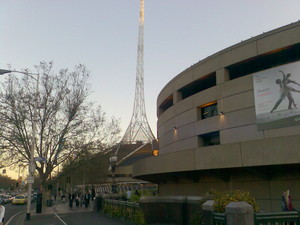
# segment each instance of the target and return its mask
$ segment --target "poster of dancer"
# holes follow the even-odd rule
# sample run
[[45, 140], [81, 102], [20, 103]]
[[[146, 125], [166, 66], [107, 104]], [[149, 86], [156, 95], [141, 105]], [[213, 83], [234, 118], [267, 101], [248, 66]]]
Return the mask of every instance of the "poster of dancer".
[[300, 61], [291, 63], [276, 67], [253, 74], [254, 93], [255, 103], [256, 117], [259, 130], [269, 129], [288, 126], [300, 125]]

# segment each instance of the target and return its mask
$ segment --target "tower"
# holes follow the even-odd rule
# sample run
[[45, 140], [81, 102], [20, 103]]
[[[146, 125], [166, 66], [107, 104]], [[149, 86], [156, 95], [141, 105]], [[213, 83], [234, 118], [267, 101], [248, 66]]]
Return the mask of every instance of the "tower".
[[140, 8], [139, 23], [138, 44], [137, 55], [136, 78], [135, 95], [133, 111], [132, 117], [128, 127], [122, 139], [122, 143], [130, 144], [135, 143], [139, 141], [146, 143], [150, 142], [155, 139], [147, 120], [145, 107], [144, 94], [144, 0], [140, 0]]

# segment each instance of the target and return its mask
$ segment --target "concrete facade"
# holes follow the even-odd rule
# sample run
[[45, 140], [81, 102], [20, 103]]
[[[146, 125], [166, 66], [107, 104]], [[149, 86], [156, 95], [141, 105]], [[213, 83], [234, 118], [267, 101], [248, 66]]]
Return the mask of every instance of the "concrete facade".
[[[133, 176], [152, 182], [159, 183], [160, 195], [202, 195], [212, 189], [223, 191], [238, 189], [250, 191], [254, 196], [263, 210], [281, 210], [281, 205], [280, 201], [282, 192], [289, 189], [292, 196], [295, 207], [300, 209], [300, 176], [300, 126], [294, 126], [271, 129], [259, 130], [257, 126], [255, 108], [253, 80], [253, 72], [246, 73], [233, 78], [234, 68], [239, 67], [248, 67], [246, 63], [254, 60], [258, 62], [264, 57], [275, 56], [287, 49], [293, 49], [296, 55], [289, 59], [289, 55], [284, 56], [291, 62], [300, 60], [300, 21], [263, 34], [240, 43], [223, 50], [195, 64], [172, 79], [161, 91], [157, 100], [157, 112], [158, 118], [157, 125], [160, 153], [158, 157], [151, 157], [135, 163], [133, 167]], [[201, 110], [207, 103], [215, 103], [220, 114], [202, 119]], [[198, 91], [194, 91], [198, 81], [210, 76], [215, 76], [215, 84], [211, 80], [208, 88]], [[216, 135], [218, 142], [214, 145], [206, 146], [208, 134]], [[264, 69], [275, 67], [269, 61], [265, 62]], [[275, 66], [288, 64], [277, 59]], [[165, 104], [170, 98], [169, 105]], [[252, 71], [251, 65], [248, 70]]]

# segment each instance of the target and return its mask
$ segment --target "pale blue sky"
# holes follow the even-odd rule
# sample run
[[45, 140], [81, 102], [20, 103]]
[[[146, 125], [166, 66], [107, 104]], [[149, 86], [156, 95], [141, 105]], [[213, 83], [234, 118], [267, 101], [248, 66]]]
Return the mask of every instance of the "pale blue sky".
[[[91, 72], [91, 80], [93, 92], [91, 99], [101, 105], [106, 113], [121, 119], [122, 135], [128, 125], [132, 114], [135, 86], [138, 33], [139, 0], [0, 0], [0, 68], [7, 68], [7, 64], [18, 70], [28, 68], [34, 71], [34, 66], [41, 61], [54, 61], [56, 70], [67, 67], [72, 70], [79, 63], [85, 64]], [[145, 0], [144, 60], [145, 94], [147, 117], [154, 134], [156, 134], [156, 98], [163, 87], [175, 76], [195, 63], [214, 53], [241, 41], [281, 26], [300, 20], [300, 0], [158, 0]]]

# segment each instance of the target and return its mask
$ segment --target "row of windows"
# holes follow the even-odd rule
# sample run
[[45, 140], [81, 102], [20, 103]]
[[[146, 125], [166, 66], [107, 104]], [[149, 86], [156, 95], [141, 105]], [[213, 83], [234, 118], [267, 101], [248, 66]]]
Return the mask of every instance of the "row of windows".
[[[288, 63], [294, 62], [300, 60], [300, 44], [295, 44], [297, 45], [290, 46], [270, 52], [266, 54], [246, 60], [230, 66], [226, 68], [224, 68], [228, 70], [229, 77], [229, 81], [243, 76], [274, 67]], [[206, 89], [212, 87], [216, 85], [216, 73], [212, 73], [185, 86], [177, 91], [177, 94], [180, 96], [178, 100], [181, 100], [189, 97]], [[204, 119], [215, 116], [219, 115], [217, 100], [198, 107], [198, 119]], [[198, 145], [199, 147], [203, 146], [218, 145], [220, 144], [220, 131], [216, 131], [214, 132], [198, 135]], [[159, 115], [165, 111], [173, 105], [173, 93], [159, 106], [160, 111]]]
[[[217, 102], [218, 101], [214, 101], [201, 106], [198, 109], [198, 114], [201, 119], [206, 119], [212, 117], [221, 115], [219, 113]], [[198, 135], [198, 145], [199, 147], [204, 146], [219, 145], [220, 143], [220, 133], [219, 131], [215, 131], [215, 132], [208, 133], [200, 135]]]
[[249, 59], [239, 63], [235, 64], [232, 65], [226, 68], [228, 70], [229, 74], [229, 78], [230, 80], [234, 79], [250, 74], [264, 70], [274, 67], [293, 62], [300, 60], [300, 43], [298, 44], [297, 44], [280, 49], [275, 50], [265, 54], [255, 57]]
[[[246, 60], [232, 65], [224, 68], [228, 70], [229, 76], [229, 81], [243, 76], [274, 67], [288, 63], [293, 62], [300, 60], [300, 43], [280, 49], [275, 50], [271, 52], [255, 57]], [[182, 100], [200, 92], [216, 85], [216, 73], [214, 72], [203, 77], [183, 87], [177, 91], [180, 98], [178, 98]], [[164, 102], [159, 106], [159, 116], [174, 104], [173, 99], [173, 94], [166, 98]]]
[[[220, 143], [220, 136], [219, 131], [217, 131], [215, 132], [208, 133], [201, 135], [199, 135], [198, 138], [198, 146], [202, 146], [219, 145]], [[200, 107], [200, 113], [201, 119], [204, 119], [212, 117], [219, 115], [218, 104], [217, 106], [217, 101], [215, 101], [204, 105]]]

